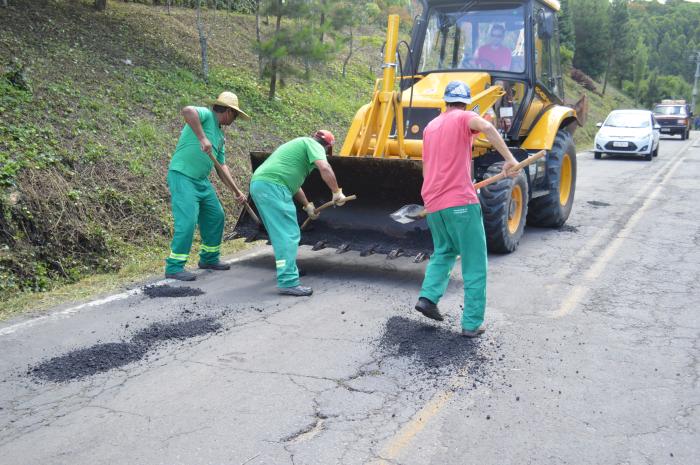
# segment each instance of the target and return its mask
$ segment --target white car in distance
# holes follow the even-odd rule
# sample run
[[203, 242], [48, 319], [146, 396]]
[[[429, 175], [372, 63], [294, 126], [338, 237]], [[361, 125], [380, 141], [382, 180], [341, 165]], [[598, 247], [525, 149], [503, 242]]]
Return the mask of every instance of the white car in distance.
[[596, 135], [594, 145], [594, 159], [602, 159], [602, 154], [617, 155], [640, 155], [650, 162], [658, 153], [660, 134], [660, 127], [651, 111], [645, 110], [614, 110], [608, 116], [604, 122], [596, 124], [600, 129]]

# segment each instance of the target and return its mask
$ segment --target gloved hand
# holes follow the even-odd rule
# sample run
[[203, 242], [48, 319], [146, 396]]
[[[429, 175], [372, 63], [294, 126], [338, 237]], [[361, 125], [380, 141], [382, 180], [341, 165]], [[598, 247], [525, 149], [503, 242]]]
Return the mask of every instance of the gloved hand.
[[312, 219], [313, 220], [317, 219], [319, 217], [319, 213], [316, 212], [315, 209], [316, 208], [313, 202], [308, 202], [303, 208], [306, 213], [307, 213], [308, 217]]
[[332, 200], [336, 206], [342, 206], [345, 204], [345, 200], [346, 196], [342, 193], [342, 188], [339, 188], [338, 191], [334, 192], [333, 195]]

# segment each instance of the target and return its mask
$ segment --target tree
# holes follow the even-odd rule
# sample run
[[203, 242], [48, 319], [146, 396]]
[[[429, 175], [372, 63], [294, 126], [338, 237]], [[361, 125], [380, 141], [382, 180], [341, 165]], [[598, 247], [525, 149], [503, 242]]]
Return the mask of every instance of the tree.
[[595, 78], [600, 77], [606, 69], [605, 53], [608, 49], [609, 40], [608, 35], [608, 17], [609, 5], [607, 0], [576, 0], [572, 6], [576, 48], [573, 61], [574, 66], [582, 70], [587, 74]]
[[208, 47], [207, 38], [201, 11], [201, 0], [196, 0], [196, 16], [197, 28], [199, 36], [200, 47], [201, 51], [202, 69], [202, 73], [204, 80], [208, 82], [209, 72], [207, 52]]
[[[607, 63], [604, 76], [602, 94], [605, 94], [609, 77], [614, 74], [618, 77], [625, 72], [631, 62], [630, 43], [631, 36], [629, 25], [628, 0], [613, 0], [610, 9], [610, 17], [608, 35], [609, 43], [607, 53]], [[621, 78], [617, 81], [621, 82]]]
[[574, 24], [570, 7], [569, 0], [561, 0], [561, 7], [558, 16], [558, 20], [560, 35], [560, 44], [570, 50], [571, 52], [575, 52], [576, 48], [576, 40], [574, 28]]
[[320, 42], [320, 37], [316, 21], [311, 21], [311, 10], [314, 5], [307, 0], [273, 0], [265, 10], [265, 14], [275, 17], [275, 29], [267, 40], [261, 40], [257, 48], [261, 60], [265, 63], [263, 69], [270, 79], [269, 90], [268, 94], [270, 99], [275, 97], [278, 80], [285, 75], [297, 74], [295, 63], [303, 62], [308, 79], [311, 63], [325, 61], [331, 48]]

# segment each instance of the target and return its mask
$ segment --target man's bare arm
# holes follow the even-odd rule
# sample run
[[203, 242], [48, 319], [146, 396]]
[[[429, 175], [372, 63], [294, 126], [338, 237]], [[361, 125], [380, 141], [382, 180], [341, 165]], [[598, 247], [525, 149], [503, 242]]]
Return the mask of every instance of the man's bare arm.
[[338, 192], [339, 188], [336, 177], [332, 168], [329, 163], [325, 160], [316, 160], [315, 164], [319, 171], [322, 178], [326, 185], [330, 188], [332, 193]]
[[[506, 171], [513, 166], [517, 165], [517, 161], [510, 151], [502, 138], [494, 126], [486, 120], [480, 117], [474, 117], [469, 122], [470, 129], [476, 130], [484, 134], [493, 147], [498, 151], [505, 161], [503, 168]], [[518, 172], [511, 172], [507, 174], [513, 178]]]

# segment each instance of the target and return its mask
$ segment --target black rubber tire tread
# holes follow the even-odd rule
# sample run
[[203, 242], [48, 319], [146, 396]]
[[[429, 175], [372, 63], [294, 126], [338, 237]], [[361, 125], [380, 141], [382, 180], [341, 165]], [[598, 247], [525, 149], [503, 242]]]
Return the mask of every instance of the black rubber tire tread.
[[647, 161], [652, 161], [653, 157], [653, 153], [651, 152], [647, 153], [649, 154], [644, 154], [644, 159]]
[[602, 153], [598, 151], [594, 151], [594, 158], [597, 159], [601, 159], [602, 157]]
[[657, 145], [657, 147], [653, 152], [653, 157], [657, 157], [658, 156], [659, 146], [661, 144]]
[[[504, 179], [480, 189], [480, 200], [481, 204], [488, 251], [492, 253], [506, 254], [515, 251], [523, 234], [527, 212], [527, 206], [529, 197], [527, 180], [523, 171], [517, 177]], [[512, 190], [516, 183], [520, 185], [523, 196], [523, 208], [521, 224], [513, 235], [508, 231], [508, 209]], [[486, 177], [494, 176], [502, 171], [503, 161], [490, 165], [486, 172]]]
[[[534, 226], [558, 228], [564, 224], [568, 218], [574, 202], [577, 172], [576, 151], [572, 134], [561, 128], [557, 133], [552, 148], [548, 152], [546, 158], [546, 183], [549, 193], [543, 196], [532, 199], [529, 204], [527, 223]], [[559, 200], [559, 184], [562, 160], [565, 153], [572, 159], [572, 182], [571, 191], [567, 205], [561, 206]]]

